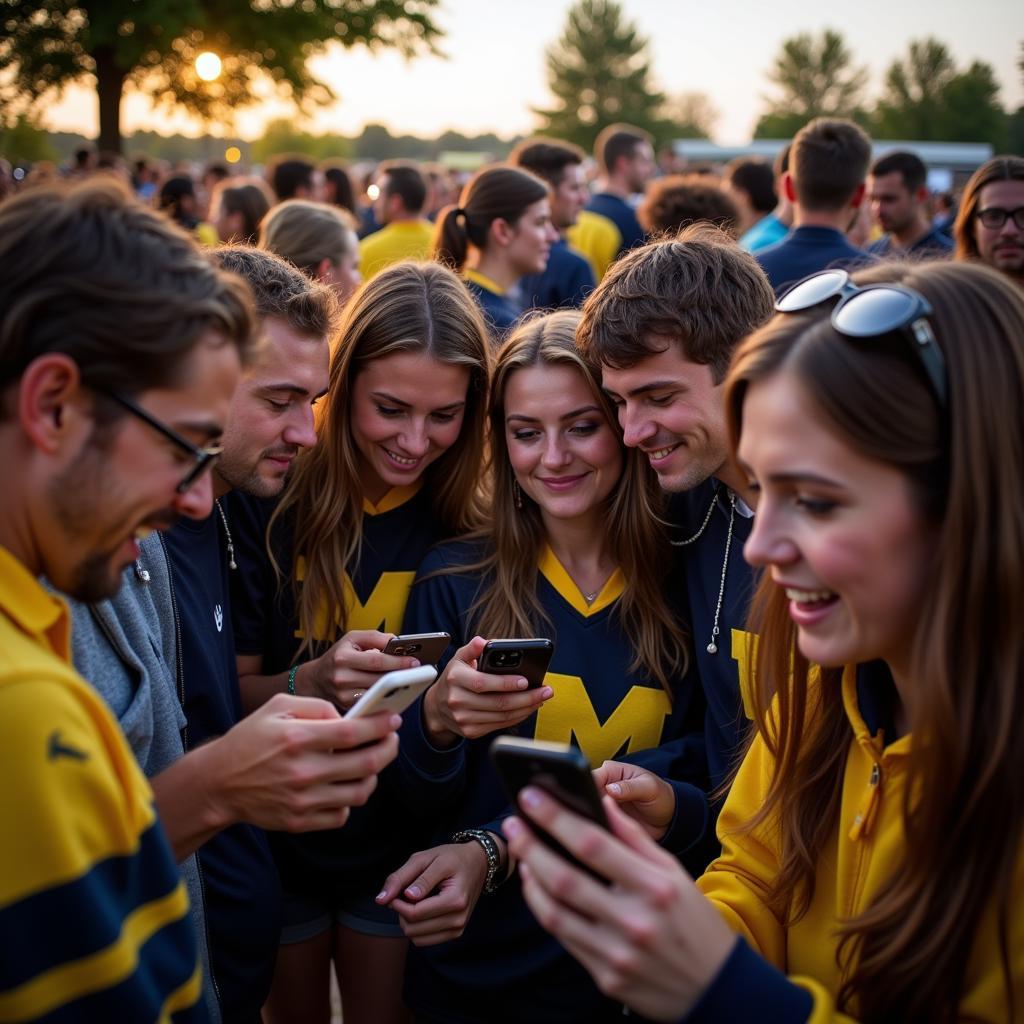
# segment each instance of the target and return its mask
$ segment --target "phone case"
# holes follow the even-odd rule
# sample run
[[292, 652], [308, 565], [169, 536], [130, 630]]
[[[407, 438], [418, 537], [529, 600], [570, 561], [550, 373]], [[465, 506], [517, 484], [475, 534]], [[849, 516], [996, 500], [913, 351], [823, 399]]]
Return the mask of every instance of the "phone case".
[[[492, 759], [509, 799], [520, 815], [517, 802], [518, 791], [527, 785], [537, 786], [574, 812], [607, 829], [608, 822], [587, 761], [579, 750], [567, 745], [504, 736], [495, 739], [490, 749]], [[607, 880], [579, 861], [556, 839], [533, 822], [526, 820], [529, 826], [543, 842], [562, 857], [605, 884]]]
[[431, 666], [419, 666], [419, 667], [391, 672], [380, 677], [360, 698], [348, 711], [344, 717], [355, 718], [374, 714], [384, 711], [400, 713], [410, 706], [436, 679], [437, 671]]
[[484, 673], [500, 675], [520, 675], [526, 678], [531, 689], [541, 686], [554, 650], [554, 646], [551, 640], [542, 638], [490, 640], [486, 645], [479, 660], [478, 669]]
[[385, 647], [384, 653], [394, 655], [415, 657], [423, 664], [436, 664], [440, 659], [451, 642], [451, 636], [445, 632], [437, 633], [412, 634], [394, 637]]

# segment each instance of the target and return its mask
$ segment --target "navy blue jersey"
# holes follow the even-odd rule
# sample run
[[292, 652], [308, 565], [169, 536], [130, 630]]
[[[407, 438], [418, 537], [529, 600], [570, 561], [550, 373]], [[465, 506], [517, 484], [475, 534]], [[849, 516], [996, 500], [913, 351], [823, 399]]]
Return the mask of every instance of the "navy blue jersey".
[[463, 279], [470, 293], [483, 312], [492, 344], [497, 348], [522, 313], [522, 308], [509, 294], [502, 292], [495, 283], [477, 271], [467, 268], [463, 273]]
[[[367, 805], [353, 809], [344, 829], [295, 835], [276, 833], [270, 837], [283, 882], [288, 891], [326, 896], [331, 893], [377, 892], [386, 875], [405, 860], [422, 841], [401, 801], [395, 767], [382, 772], [380, 785]], [[239, 569], [232, 580], [236, 651], [242, 655], [262, 655], [262, 672], [271, 676], [291, 667], [302, 641], [290, 578], [294, 554], [290, 524], [281, 521], [271, 541], [282, 576], [280, 583], [267, 556], [266, 529], [274, 501], [233, 494], [228, 510]], [[401, 633], [406, 604], [417, 566], [428, 549], [440, 539], [427, 488], [394, 488], [375, 506], [364, 502], [363, 534], [360, 561], [354, 572], [345, 575], [348, 609], [347, 630], [371, 629]], [[341, 636], [338, 626], [325, 621], [318, 624], [318, 639], [328, 643]]]
[[[681, 761], [679, 740], [695, 737], [692, 783], [703, 784], [703, 698], [687, 677], [676, 681], [671, 697], [646, 671], [629, 668], [635, 652], [618, 618], [617, 604], [625, 582], [617, 571], [590, 606], [549, 548], [540, 559], [536, 592], [549, 621], [537, 624], [536, 634], [553, 639], [555, 650], [545, 681], [555, 693], [537, 713], [513, 730], [517, 735], [577, 745], [596, 768], [606, 758], [626, 758], [670, 776]], [[482, 896], [461, 939], [410, 952], [406, 998], [418, 1015], [446, 1021], [493, 1020], [595, 1020], [614, 1009], [579, 966], [550, 935], [540, 929], [521, 897], [517, 876], [491, 894]], [[478, 632], [471, 609], [483, 582], [480, 575], [451, 573], [423, 579], [440, 567], [473, 564], [483, 552], [482, 544], [464, 541], [441, 545], [426, 558], [411, 594], [405, 623], [410, 632], [445, 630], [453, 635], [453, 650]], [[488, 754], [494, 734], [460, 744], [449, 755], [459, 763], [460, 791], [437, 811], [437, 842], [444, 842], [453, 830], [468, 827], [497, 828], [509, 808]], [[691, 783], [697, 817], [693, 832], [699, 837], [704, 827], [703, 793]], [[402, 742], [404, 756], [411, 756], [404, 733], [421, 728], [420, 715], [407, 717]]]
[[852, 245], [843, 233], [833, 228], [813, 225], [794, 228], [782, 241], [758, 251], [755, 255], [777, 296], [782, 295], [789, 287], [813, 273], [832, 268], [854, 270], [874, 262], [874, 257]]
[[607, 192], [595, 194], [587, 204], [586, 209], [605, 217], [613, 223], [619, 232], [621, 239], [617, 255], [643, 243], [646, 238], [645, 233], [637, 218], [634, 208], [619, 196]]
[[561, 238], [553, 244], [545, 271], [539, 274], [528, 275], [520, 280], [518, 288], [524, 309], [552, 310], [562, 308], [580, 308], [586, 297], [596, 286], [593, 270], [585, 258], [570, 248], [567, 242]]
[[[687, 540], [700, 530], [714, 502], [706, 527], [695, 542], [679, 548], [679, 589], [685, 591], [696, 671], [705, 695], [707, 710], [705, 733], [710, 782], [714, 789], [726, 780], [744, 750], [750, 722], [749, 682], [746, 677], [750, 634], [744, 630], [754, 586], [753, 572], [743, 557], [743, 546], [751, 531], [753, 519], [738, 506], [733, 513], [727, 488], [712, 479], [689, 491], [671, 496], [668, 512], [678, 540]], [[712, 637], [731, 518], [732, 534], [725, 571], [725, 584], [718, 621], [719, 634]], [[713, 654], [707, 650], [712, 642], [717, 649]]]
[[892, 257], [919, 260], [952, 258], [955, 246], [953, 240], [934, 225], [928, 232], [904, 250], [895, 246], [891, 235], [884, 234], [867, 248], [871, 255], [881, 258], [888, 258]]
[[[210, 839], [197, 852], [204, 893], [212, 977], [225, 1021], [257, 1021], [271, 983], [280, 930], [280, 892], [277, 874], [264, 832], [246, 824], [235, 824]], [[188, 724], [183, 737], [187, 751], [227, 732], [241, 717], [229, 602], [228, 562], [222, 525], [217, 511], [203, 521], [184, 519], [165, 536], [172, 585], [180, 626], [183, 707]]]

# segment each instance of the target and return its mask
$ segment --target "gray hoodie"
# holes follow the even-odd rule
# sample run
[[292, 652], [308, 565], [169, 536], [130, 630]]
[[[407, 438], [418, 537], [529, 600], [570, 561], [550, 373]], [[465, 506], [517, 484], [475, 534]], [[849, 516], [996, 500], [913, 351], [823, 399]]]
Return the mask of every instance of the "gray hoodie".
[[[115, 597], [89, 606], [69, 599], [72, 615], [72, 655], [76, 669], [97, 690], [114, 713], [146, 777], [154, 777], [185, 754], [181, 734], [187, 723], [179, 697], [178, 620], [162, 537], [156, 533], [141, 543], [141, 554], [135, 566], [125, 570], [122, 587]], [[219, 1024], [221, 1016], [211, 979], [202, 887], [195, 853], [180, 865], [188, 891], [204, 972], [204, 998], [212, 1021]]]

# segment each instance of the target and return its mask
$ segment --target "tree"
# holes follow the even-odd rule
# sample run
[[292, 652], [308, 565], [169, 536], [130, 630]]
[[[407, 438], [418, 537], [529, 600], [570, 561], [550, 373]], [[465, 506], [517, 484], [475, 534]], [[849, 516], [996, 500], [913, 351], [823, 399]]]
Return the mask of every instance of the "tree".
[[34, 163], [40, 161], [50, 161], [55, 162], [60, 158], [47, 133], [23, 113], [6, 126], [0, 126], [0, 154], [14, 163]]
[[251, 159], [257, 163], [268, 164], [274, 157], [286, 154], [301, 154], [312, 160], [345, 159], [351, 155], [350, 141], [334, 133], [313, 135], [296, 127], [292, 121], [285, 119], [278, 119], [268, 123], [261, 138], [252, 142], [249, 148]]
[[719, 117], [719, 113], [708, 96], [701, 92], [685, 92], [669, 98], [660, 111], [663, 121], [670, 126], [674, 138], [709, 138]]
[[[1024, 155], [1024, 105], [1020, 105], [1008, 118], [1007, 127], [1007, 152], [1016, 155]], [[1017, 65], [1022, 77], [1022, 83], [1024, 83], [1024, 43], [1022, 41]]]
[[778, 90], [776, 97], [766, 97], [768, 109], [755, 126], [754, 137], [790, 138], [811, 119], [821, 116], [850, 118], [859, 121], [866, 120], [862, 106], [863, 94], [868, 77], [867, 67], [854, 65], [852, 56], [840, 33], [825, 29], [819, 41], [806, 32], [785, 40], [767, 77]]
[[[394, 46], [407, 55], [434, 49], [441, 32], [431, 19], [437, 0], [118, 0], [0, 0], [0, 103], [14, 114], [35, 110], [44, 99], [88, 75], [94, 79], [99, 99], [100, 148], [121, 151], [120, 106], [125, 87], [147, 90], [160, 107], [183, 109], [202, 118], [230, 123], [233, 110], [260, 101], [267, 92], [292, 98], [302, 107], [333, 100], [332, 91], [309, 72], [306, 58], [323, 51], [331, 40], [350, 48], [356, 44]], [[195, 72], [195, 56], [209, 48], [223, 60], [222, 74], [213, 82], [203, 82]]]
[[559, 40], [546, 50], [549, 85], [557, 103], [550, 109], [533, 108], [542, 121], [541, 132], [571, 141], [589, 150], [600, 131], [611, 123], [625, 122], [663, 136], [666, 127], [658, 113], [666, 98], [652, 84], [647, 40], [640, 36], [635, 25], [625, 21], [622, 6], [612, 0], [580, 0], [569, 11], [565, 28]]
[[949, 49], [940, 41], [929, 38], [910, 42], [907, 57], [892, 62], [886, 75], [884, 93], [876, 108], [873, 129], [877, 137], [939, 141], [989, 142], [998, 150], [1006, 143], [1006, 116], [998, 99], [999, 89], [992, 66], [975, 60], [966, 71], [958, 72]]

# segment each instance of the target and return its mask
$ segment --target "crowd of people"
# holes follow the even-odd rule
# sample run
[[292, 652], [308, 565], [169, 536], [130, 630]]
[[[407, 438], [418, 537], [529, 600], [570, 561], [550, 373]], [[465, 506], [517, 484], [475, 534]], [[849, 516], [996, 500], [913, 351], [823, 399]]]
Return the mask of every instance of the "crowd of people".
[[[659, 174], [650, 136], [625, 124], [601, 132], [592, 156], [562, 140], [534, 137], [462, 181], [441, 169], [388, 160], [364, 174], [288, 156], [259, 176], [123, 165], [79, 153], [63, 182], [36, 175], [0, 199], [0, 345], [3, 373], [0, 445], [11, 489], [0, 513], [0, 765], [6, 777], [0, 894], [0, 1021], [330, 1022], [335, 986], [345, 1024], [663, 1021], [1009, 1022], [1024, 1015], [1024, 756], [1014, 734], [1024, 709], [1024, 513], [1024, 158], [996, 157], [974, 171], [942, 224], [923, 162], [909, 150], [881, 153], [852, 121], [815, 119], [776, 158]], [[532, 785], [510, 806], [488, 752], [502, 734], [572, 745], [587, 759], [608, 821], [601, 827]], [[437, 679], [403, 715], [344, 716], [384, 673], [417, 666], [414, 654], [385, 650], [395, 635], [448, 633]], [[554, 649], [542, 683], [484, 669], [486, 642], [547, 637]]]

